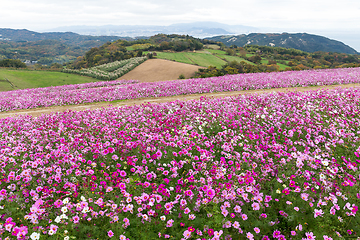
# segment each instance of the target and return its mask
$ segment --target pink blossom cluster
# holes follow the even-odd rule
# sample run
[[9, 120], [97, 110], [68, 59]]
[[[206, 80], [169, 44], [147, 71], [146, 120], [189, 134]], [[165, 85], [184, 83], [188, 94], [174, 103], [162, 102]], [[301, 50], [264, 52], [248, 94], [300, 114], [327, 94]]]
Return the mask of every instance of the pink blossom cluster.
[[38, 239], [42, 236], [55, 236], [61, 239], [88, 237], [94, 239], [316, 239], [336, 239], [340, 236], [360, 236], [358, 208], [360, 204], [359, 178], [360, 150], [360, 88], [346, 88], [345, 89], [247, 95], [217, 99], [202, 98], [194, 101], [178, 101], [159, 104], [48, 114], [36, 118], [29, 116], [18, 116], [0, 120], [0, 219], [0, 237], [19, 239]]
[[[46, 102], [46, 98], [50, 102], [52, 102], [51, 97], [55, 98], [59, 102], [61, 97], [66, 97], [66, 95], [76, 95], [81, 93], [90, 89], [96, 89], [100, 90], [102, 88], [111, 86], [115, 87], [120, 85], [138, 83], [138, 80], [115, 80], [113, 81], [101, 81], [88, 83], [67, 85], [47, 87], [41, 88], [25, 89], [9, 91], [5, 92], [1, 92], [0, 96], [0, 100], [1, 106], [4, 106], [10, 102], [15, 101], [13, 105], [14, 109], [31, 108], [38, 107], [39, 101], [40, 102]], [[25, 101], [30, 101], [26, 107], [20, 107], [27, 103]], [[3, 110], [7, 108], [0, 107], [0, 112], [6, 110]], [[31, 103], [31, 101], [37, 101], [38, 103]], [[46, 106], [52, 106], [47, 104]]]
[[340, 68], [338, 69], [329, 69], [298, 71], [259, 73], [242, 74], [200, 79], [193, 79], [146, 83], [107, 86], [100, 88], [96, 87], [84, 89], [69, 89], [69, 86], [63, 88], [58, 86], [52, 90], [48, 88], [7, 92], [0, 95], [0, 112], [19, 109], [28, 109], [32, 108], [43, 107], [96, 102], [132, 99], [147, 97], [161, 97], [188, 94], [206, 93], [230, 91], [237, 91], [255, 89], [282, 88], [340, 84], [360, 83], [360, 68]]

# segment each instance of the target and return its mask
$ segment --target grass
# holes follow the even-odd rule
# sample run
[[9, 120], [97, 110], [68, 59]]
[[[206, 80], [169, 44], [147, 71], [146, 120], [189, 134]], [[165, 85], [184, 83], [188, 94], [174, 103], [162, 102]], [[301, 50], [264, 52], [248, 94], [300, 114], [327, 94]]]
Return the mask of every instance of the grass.
[[277, 63], [277, 64], [280, 68], [280, 70], [286, 70], [284, 69], [289, 68], [289, 66], [283, 64]]
[[232, 61], [241, 62], [243, 61], [247, 63], [252, 65], [256, 65], [256, 64], [245, 59], [240, 57], [225, 55], [217, 55], [220, 57], [225, 59], [230, 62]]
[[10, 69], [0, 68], [0, 80], [9, 79], [16, 88], [12, 88], [10, 84], [6, 82], [0, 81], [0, 91], [6, 91], [18, 89], [37, 88], [41, 87], [58, 86], [72, 84], [86, 83], [98, 81], [93, 78], [78, 75], [59, 72], [45, 71], [20, 70], [14, 70]]
[[156, 52], [157, 55], [156, 58], [170, 60], [178, 62], [190, 64], [195, 64], [184, 54], [186, 53], [179, 53], [161, 52]]
[[222, 55], [226, 54], [226, 52], [221, 50], [208, 49], [206, 50], [214, 54], [218, 54]]
[[220, 49], [220, 46], [219, 46], [215, 44], [209, 44], [205, 45], [205, 47], [213, 49]]
[[226, 62], [213, 55], [205, 53], [197, 52], [196, 53], [190, 52], [178, 52], [174, 53], [166, 52], [156, 52], [157, 55], [156, 58], [163, 59], [172, 60], [178, 62], [196, 65], [206, 67], [210, 66], [214, 66], [220, 69], [222, 65], [226, 64]]
[[208, 54], [204, 53], [186, 53], [187, 56], [195, 63], [200, 66], [206, 67], [210, 66], [214, 66], [218, 68], [220, 68], [227, 63], [223, 60], [213, 55]]

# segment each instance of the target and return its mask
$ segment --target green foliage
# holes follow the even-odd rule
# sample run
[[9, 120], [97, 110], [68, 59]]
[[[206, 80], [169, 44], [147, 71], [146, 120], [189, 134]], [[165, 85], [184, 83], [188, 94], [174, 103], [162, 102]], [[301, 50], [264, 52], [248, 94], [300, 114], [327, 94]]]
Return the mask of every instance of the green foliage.
[[179, 79], [185, 79], [185, 78], [184, 74], [180, 74], [178, 78]]
[[3, 59], [5, 60], [0, 60], [0, 67], [15, 68], [27, 68], [26, 64], [17, 59], [16, 60], [10, 59]]

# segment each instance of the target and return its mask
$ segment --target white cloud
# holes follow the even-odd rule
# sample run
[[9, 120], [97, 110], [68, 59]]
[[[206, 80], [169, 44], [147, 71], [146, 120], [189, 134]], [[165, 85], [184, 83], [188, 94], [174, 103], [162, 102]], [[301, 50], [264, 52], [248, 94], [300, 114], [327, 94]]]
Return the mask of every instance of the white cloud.
[[118, 25], [169, 25], [173, 23], [179, 23], [197, 21], [214, 21], [231, 24], [239, 24], [260, 27], [286, 28], [310, 30], [312, 29], [357, 28], [360, 21], [360, 1], [356, 0], [328, 1], [322, 0], [318, 1], [310, 0], [297, 1], [283, 0], [224, 0], [220, 1], [186, 0], [181, 1], [167, 0], [129, 0], [125, 1], [111, 0], [60, 0], [56, 1], [40, 0], [15, 0], [2, 3], [0, 11], [0, 28], [25, 28], [33, 30], [45, 29], [73, 25], [105, 25], [109, 24]]

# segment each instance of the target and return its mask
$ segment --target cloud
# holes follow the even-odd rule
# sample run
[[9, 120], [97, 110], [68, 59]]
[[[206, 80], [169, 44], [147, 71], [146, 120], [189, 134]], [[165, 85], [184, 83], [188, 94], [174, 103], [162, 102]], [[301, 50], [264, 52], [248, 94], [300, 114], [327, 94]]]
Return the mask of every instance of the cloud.
[[206, 1], [200, 0], [185, 0], [181, 1], [167, 0], [127, 0], [123, 1], [113, 0], [60, 0], [56, 1], [40, 0], [27, 1], [23, 0], [15, 0], [2, 3], [0, 11], [0, 28], [27, 28], [32, 30], [52, 28], [60, 26], [79, 25], [167, 25], [178, 23], [198, 21], [214, 21], [231, 24], [238, 24], [261, 27], [315, 29], [328, 28], [356, 28], [360, 19], [360, 1], [354, 0], [346, 0], [338, 1], [330, 0], [326, 1], [322, 0], [318, 1], [309, 0], [297, 1], [274, 0], [270, 1], [266, 0], [224, 0], [220, 1], [210, 0]]

